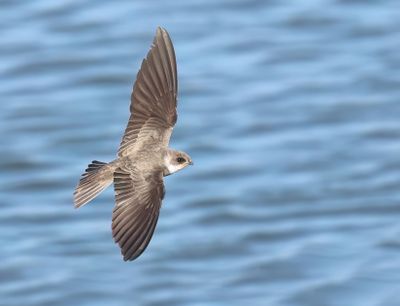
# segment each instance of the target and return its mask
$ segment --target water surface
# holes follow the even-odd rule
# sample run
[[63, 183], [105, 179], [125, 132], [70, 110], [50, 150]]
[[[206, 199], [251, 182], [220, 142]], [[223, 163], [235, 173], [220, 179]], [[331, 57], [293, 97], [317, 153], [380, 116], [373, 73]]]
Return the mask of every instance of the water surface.
[[[91, 1], [41, 1], [0, 1], [0, 134], [0, 205], [0, 304], [6, 306], [35, 305], [182, 305], [399, 306], [400, 274], [400, 192], [400, 54], [400, 8], [397, 1], [354, 1], [324, 0], [302, 1]], [[110, 220], [114, 201], [112, 188], [78, 212], [72, 208], [72, 193], [81, 172], [92, 159], [107, 161], [114, 159], [128, 116], [130, 90], [140, 63], [148, 49], [158, 24], [167, 28], [175, 44], [179, 74], [179, 118], [170, 146], [189, 152], [196, 165], [166, 179], [167, 192], [155, 234], [146, 252], [135, 262], [124, 263], [110, 234]]]

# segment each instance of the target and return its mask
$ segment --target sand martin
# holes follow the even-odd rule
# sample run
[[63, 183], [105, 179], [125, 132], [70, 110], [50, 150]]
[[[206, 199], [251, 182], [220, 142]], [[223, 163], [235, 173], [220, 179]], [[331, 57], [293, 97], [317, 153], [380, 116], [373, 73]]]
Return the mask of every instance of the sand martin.
[[165, 193], [163, 181], [163, 177], [171, 174], [193, 164], [189, 155], [181, 151], [174, 150], [168, 147], [173, 128], [177, 120], [177, 91], [178, 87], [176, 59], [173, 45], [166, 30], [159, 27], [147, 56], [143, 61], [131, 94], [130, 117], [121, 142], [116, 159], [108, 163], [92, 161], [82, 176], [74, 193], [74, 207], [79, 208], [93, 199], [110, 184], [114, 182], [115, 198], [115, 205], [112, 216], [112, 232], [115, 242], [119, 244], [124, 260], [133, 260], [142, 254], [146, 248], [153, 234], [158, 219], [161, 203]]

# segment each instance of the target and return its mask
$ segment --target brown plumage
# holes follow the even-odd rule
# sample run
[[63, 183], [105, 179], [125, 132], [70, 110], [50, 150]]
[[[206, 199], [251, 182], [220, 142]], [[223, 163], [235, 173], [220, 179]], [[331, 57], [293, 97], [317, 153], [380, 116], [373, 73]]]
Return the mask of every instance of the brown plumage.
[[94, 161], [90, 164], [82, 176], [74, 194], [74, 203], [77, 208], [86, 204], [112, 183], [114, 183], [116, 205], [113, 211], [112, 222], [112, 233], [115, 241], [119, 244], [124, 260], [132, 260], [136, 258], [146, 249], [155, 229], [164, 193], [163, 176], [169, 175], [192, 164], [192, 160], [188, 154], [168, 148], [170, 137], [177, 118], [177, 92], [178, 86], [176, 61], [174, 49], [170, 38], [165, 29], [158, 28], [151, 48], [143, 62], [137, 76], [131, 96], [130, 117], [118, 151], [118, 158], [110, 163], [105, 163]]

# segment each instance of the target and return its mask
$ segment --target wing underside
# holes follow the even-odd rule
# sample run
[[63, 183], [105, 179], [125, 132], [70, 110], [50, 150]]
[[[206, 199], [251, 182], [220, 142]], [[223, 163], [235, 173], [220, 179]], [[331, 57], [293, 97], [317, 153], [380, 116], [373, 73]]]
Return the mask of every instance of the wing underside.
[[112, 231], [115, 242], [119, 244], [124, 260], [132, 260], [140, 256], [147, 246], [152, 236], [157, 223], [161, 202], [164, 196], [164, 188], [162, 176], [162, 172], [143, 173], [128, 171], [118, 168], [114, 174], [114, 182], [116, 205], [113, 211], [112, 224]]
[[158, 27], [152, 46], [146, 57], [143, 61], [135, 82], [131, 96], [131, 104], [130, 109], [131, 113], [118, 153], [119, 156], [125, 156], [136, 147], [144, 146], [149, 140], [156, 139], [162, 145], [167, 147], [172, 131], [177, 119], [177, 86], [178, 88], [176, 60], [173, 44], [166, 30]]

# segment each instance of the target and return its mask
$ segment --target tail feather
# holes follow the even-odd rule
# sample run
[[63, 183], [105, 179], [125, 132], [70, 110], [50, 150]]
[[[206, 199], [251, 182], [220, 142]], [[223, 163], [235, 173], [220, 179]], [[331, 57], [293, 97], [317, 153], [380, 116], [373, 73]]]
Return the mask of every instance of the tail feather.
[[82, 175], [78, 185], [75, 190], [74, 195], [74, 204], [76, 209], [86, 204], [93, 199], [113, 182], [113, 174], [112, 167], [109, 167], [107, 163], [102, 162], [94, 160], [90, 163], [85, 171]]
[[99, 169], [100, 167], [107, 164], [107, 163], [95, 160], [94, 160], [87, 166], [89, 167], [85, 169], [85, 172], [91, 172], [91, 171]]

